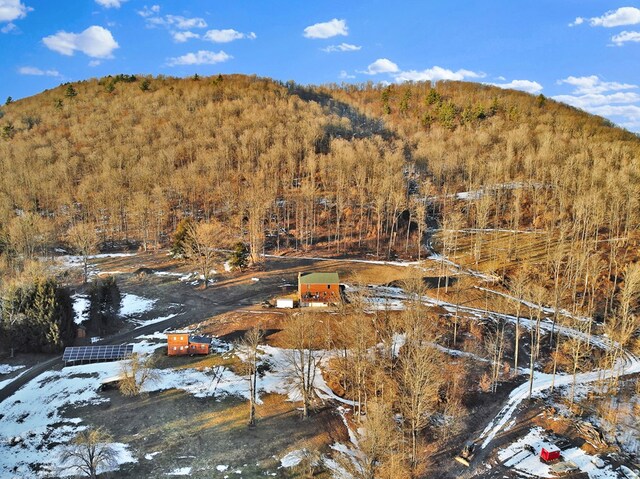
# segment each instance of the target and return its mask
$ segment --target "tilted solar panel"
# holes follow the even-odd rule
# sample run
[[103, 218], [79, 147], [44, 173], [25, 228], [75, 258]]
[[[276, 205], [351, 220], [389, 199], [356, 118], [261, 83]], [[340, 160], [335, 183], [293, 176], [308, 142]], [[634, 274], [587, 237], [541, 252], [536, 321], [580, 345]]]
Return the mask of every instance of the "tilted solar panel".
[[89, 346], [69, 347], [65, 348], [63, 355], [63, 361], [67, 362], [98, 361], [106, 361], [126, 359], [133, 353], [133, 344], [123, 344], [121, 345], [109, 345]]

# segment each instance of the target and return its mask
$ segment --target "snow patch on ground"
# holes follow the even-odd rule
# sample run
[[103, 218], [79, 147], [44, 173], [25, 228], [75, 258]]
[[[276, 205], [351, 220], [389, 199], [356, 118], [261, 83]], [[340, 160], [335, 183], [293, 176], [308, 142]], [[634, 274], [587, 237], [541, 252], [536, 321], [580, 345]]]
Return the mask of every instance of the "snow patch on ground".
[[[96, 265], [91, 263], [91, 261], [109, 258], [114, 258], [135, 256], [137, 253], [107, 253], [101, 254], [89, 255], [87, 259], [88, 262], [87, 267], [88, 280], [100, 274], [109, 274], [106, 272], [102, 272]], [[84, 260], [82, 256], [68, 255], [63, 255], [56, 258], [57, 263], [64, 269], [69, 269], [82, 268], [84, 264]], [[118, 271], [119, 272], [110, 272], [110, 274], [122, 273]]]
[[[9, 384], [16, 380], [27, 372], [28, 372], [30, 368], [21, 372], [17, 375], [8, 379], [0, 381], [0, 390], [2, 389]], [[23, 367], [25, 366], [20, 366]]]
[[284, 456], [280, 459], [281, 467], [286, 468], [291, 468], [297, 466], [304, 459], [308, 452], [304, 449], [299, 450], [295, 450], [290, 452]]
[[[558, 477], [553, 472], [550, 466], [540, 461], [540, 452], [543, 447], [549, 448], [554, 442], [547, 436], [541, 427], [533, 427], [529, 433], [498, 453], [499, 460], [503, 462], [505, 467], [512, 468], [517, 471], [535, 477], [545, 478]], [[594, 463], [595, 456], [589, 455], [579, 448], [572, 448], [562, 451], [562, 461], [572, 462], [581, 472], [588, 474], [590, 479], [616, 479], [618, 475], [609, 464], [599, 470]], [[532, 446], [535, 451], [534, 455], [524, 448], [525, 444]]]
[[153, 274], [157, 276], [164, 277], [174, 277], [181, 278], [185, 275], [184, 274], [175, 272], [161, 271], [154, 271]]
[[191, 472], [192, 468], [190, 467], [181, 467], [183, 468], [178, 468], [173, 470], [173, 471], [166, 473], [166, 475], [173, 476], [186, 476], [191, 475]]
[[[179, 281], [186, 282], [193, 286], [197, 286], [201, 281], [204, 281], [204, 275], [196, 272], [189, 273], [179, 276]], [[210, 285], [216, 282], [211, 276], [217, 274], [217, 271], [211, 269], [209, 276], [207, 284]]]
[[[481, 447], [485, 448], [510, 420], [520, 404], [529, 395], [529, 384], [526, 382], [512, 391], [505, 405], [498, 414], [487, 426], [481, 435], [484, 440]], [[640, 360], [634, 356], [629, 356], [620, 360], [612, 369], [606, 370], [599, 370], [577, 374], [576, 377], [576, 384], [581, 385], [607, 379], [617, 375], [622, 376], [640, 372]], [[532, 390], [534, 396], [538, 395], [554, 386], [558, 388], [569, 386], [573, 383], [573, 375], [556, 375], [554, 380], [553, 376], [547, 374], [535, 373]]]
[[[82, 266], [84, 261], [83, 256], [71, 255], [65, 255], [58, 258], [64, 264], [70, 267], [75, 267]], [[88, 255], [87, 259], [89, 261], [100, 259], [126, 257], [136, 256], [136, 253], [105, 253], [101, 254]]]
[[11, 365], [4, 364], [0, 364], [0, 375], [4, 375], [9, 374], [25, 367], [24, 365], [11, 366]]
[[[360, 259], [344, 259], [342, 258], [338, 261], [342, 262], [361, 263], [379, 265], [385, 265], [405, 267], [417, 267], [422, 266], [422, 263], [418, 261], [407, 262], [399, 261], [368, 260]], [[263, 255], [268, 258], [279, 259], [289, 259], [293, 258], [302, 260], [323, 261], [335, 261], [335, 258], [313, 257], [301, 256], [289, 257], [291, 256], [271, 255]]]
[[90, 303], [89, 298], [85, 295], [77, 293], [72, 296], [73, 303], [74, 317], [74, 323], [79, 324], [89, 319], [89, 315]]
[[[155, 318], [147, 320], [134, 319], [130, 320], [137, 325], [136, 329], [153, 324], [159, 323], [173, 318], [179, 314], [171, 314], [169, 315]], [[166, 341], [166, 336], [164, 338]], [[178, 313], [181, 314], [183, 313]]]
[[127, 317], [144, 313], [151, 310], [156, 301], [156, 300], [149, 299], [129, 293], [126, 293], [122, 296], [120, 313], [121, 317]]

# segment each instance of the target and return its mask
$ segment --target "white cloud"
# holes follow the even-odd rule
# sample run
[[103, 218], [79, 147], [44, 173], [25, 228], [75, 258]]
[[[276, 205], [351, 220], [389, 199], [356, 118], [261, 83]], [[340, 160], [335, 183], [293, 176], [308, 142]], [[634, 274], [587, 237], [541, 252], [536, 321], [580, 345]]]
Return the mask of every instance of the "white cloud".
[[309, 26], [304, 29], [304, 35], [306, 38], [319, 39], [325, 39], [340, 35], [344, 36], [348, 36], [348, 28], [345, 20], [343, 19], [339, 20], [335, 18], [327, 22], [318, 23]]
[[568, 84], [575, 87], [574, 94], [580, 95], [604, 93], [610, 91], [617, 91], [637, 88], [637, 85], [614, 82], [609, 82], [603, 81], [596, 75], [579, 77], [571, 76], [558, 81], [558, 84]]
[[106, 8], [120, 8], [122, 4], [126, 2], [128, 0], [95, 0], [98, 4]]
[[355, 45], [346, 43], [342, 43], [338, 45], [331, 45], [325, 48], [321, 48], [323, 49], [321, 50], [329, 53], [334, 52], [340, 52], [357, 51], [361, 49], [363, 47]]
[[473, 79], [482, 78], [486, 76], [484, 73], [461, 69], [454, 71], [437, 66], [420, 71], [413, 70], [400, 72], [394, 77], [397, 82], [414, 81], [432, 81], [449, 80], [460, 81], [471, 78]]
[[[610, 11], [599, 17], [595, 17], [588, 19], [590, 26], [616, 27], [619, 26], [640, 24], [640, 9], [633, 7], [623, 7]], [[584, 22], [586, 19], [579, 17], [574, 24], [578, 25]]]
[[370, 75], [374, 75], [382, 73], [395, 73], [399, 71], [397, 64], [385, 58], [381, 58], [376, 60], [368, 66], [367, 70], [360, 72]]
[[19, 0], [0, 0], [0, 22], [9, 22], [26, 17], [27, 13], [33, 10], [32, 8], [25, 5]]
[[348, 74], [348, 72], [344, 70], [341, 70], [339, 76], [339, 78], [344, 80], [349, 79], [353, 79], [356, 77], [353, 75]]
[[96, 67], [100, 65], [101, 63], [101, 61], [99, 60], [92, 60], [88, 63], [89, 67]]
[[627, 42], [640, 42], [640, 32], [636, 31], [623, 31], [618, 34], [613, 36], [611, 40], [615, 45], [620, 46]]
[[14, 23], [10, 22], [3, 26], [5, 27], [0, 28], [0, 32], [4, 33], [8, 33], [17, 30], [17, 26]]
[[575, 26], [580, 25], [585, 22], [585, 18], [581, 17], [577, 17], [574, 22], [570, 23], [569, 26], [571, 27]]
[[61, 54], [69, 56], [73, 55], [75, 51], [79, 51], [93, 58], [111, 58], [113, 51], [119, 47], [109, 30], [99, 26], [92, 26], [77, 34], [61, 31], [49, 36], [43, 38], [43, 42], [48, 48]]
[[44, 76], [59, 77], [60, 73], [56, 70], [43, 70], [36, 67], [26, 66], [18, 68], [18, 73], [22, 75]]
[[207, 31], [202, 38], [216, 43], [226, 43], [241, 39], [253, 39], [258, 38], [254, 32], [246, 33], [239, 32], [233, 29], [216, 29]]
[[174, 26], [179, 29], [187, 30], [193, 28], [206, 28], [207, 24], [205, 20], [201, 18], [197, 17], [191, 18], [181, 17], [183, 16], [166, 15], [165, 20], [168, 25]]
[[150, 7], [144, 6], [143, 10], [137, 12], [138, 14], [144, 18], [150, 17], [156, 15], [160, 10], [160, 6], [158, 5], [153, 5]]
[[168, 14], [163, 16], [159, 15], [160, 9], [160, 5], [154, 5], [150, 8], [146, 6], [141, 10], [136, 12], [142, 17], [149, 28], [159, 27], [167, 29], [174, 40], [179, 43], [183, 43], [191, 39], [204, 37], [199, 34], [192, 31], [194, 29], [201, 29], [207, 27], [207, 23], [203, 18], [197, 17], [187, 17]]
[[601, 106], [590, 108], [589, 112], [606, 117], [611, 117], [611, 116], [624, 118], [624, 123], [631, 123], [640, 124], [640, 106], [636, 105], [622, 105], [618, 106], [610, 105]]
[[193, 53], [188, 53], [179, 57], [170, 58], [166, 61], [169, 66], [186, 65], [193, 65], [214, 64], [227, 61], [233, 58], [231, 55], [229, 55], [223, 51], [217, 52], [203, 50]]
[[640, 131], [640, 93], [626, 90], [638, 89], [637, 85], [624, 83], [603, 81], [596, 75], [582, 77], [576, 77], [572, 76], [558, 81], [558, 84], [566, 84], [574, 87], [573, 93], [554, 96], [554, 100], [560, 101], [591, 113], [611, 119], [629, 130]]
[[507, 89], [511, 89], [524, 91], [533, 94], [539, 93], [543, 90], [543, 86], [539, 83], [535, 81], [525, 80], [512, 80], [511, 82], [505, 83], [496, 83], [490, 84], [500, 88]]
[[162, 26], [170, 29], [189, 30], [195, 28], [207, 28], [207, 23], [203, 18], [197, 17], [190, 18], [177, 15], [170, 15], [160, 16], [158, 15], [160, 8], [156, 5], [150, 8], [150, 9], [146, 7], [137, 13], [144, 18], [148, 26]]
[[640, 102], [640, 94], [633, 92], [619, 92], [607, 95], [601, 94], [569, 95], [558, 95], [553, 97], [554, 99], [585, 110], [590, 108], [615, 104], [628, 104]]
[[193, 38], [200, 38], [200, 35], [196, 33], [189, 31], [181, 31], [179, 32], [172, 32], [173, 39], [177, 42], [179, 43], [183, 43]]

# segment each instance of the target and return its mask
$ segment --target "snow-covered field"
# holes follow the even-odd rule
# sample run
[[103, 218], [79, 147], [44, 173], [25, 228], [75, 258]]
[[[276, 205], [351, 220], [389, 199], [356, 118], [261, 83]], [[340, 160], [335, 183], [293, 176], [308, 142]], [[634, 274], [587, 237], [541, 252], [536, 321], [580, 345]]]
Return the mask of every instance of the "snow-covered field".
[[[65, 417], [69, 407], [98, 404], [107, 401], [98, 391], [102, 380], [116, 376], [120, 373], [121, 362], [113, 362], [67, 367], [59, 371], [48, 371], [26, 384], [11, 397], [0, 404], [0, 478], [33, 477], [30, 464], [42, 464], [42, 472], [34, 477], [47, 477], [49, 473], [64, 475], [58, 466], [60, 456], [66, 444], [80, 431], [86, 427], [81, 418]], [[144, 392], [179, 389], [198, 397], [233, 395], [248, 398], [249, 386], [247, 379], [237, 375], [228, 369], [223, 368], [219, 370], [203, 369], [169, 369], [159, 370], [158, 379], [145, 385]], [[261, 362], [272, 365], [258, 380], [258, 394], [273, 393], [286, 394], [291, 401], [300, 400], [301, 395], [290, 379], [292, 375], [287, 350], [266, 346], [261, 346]], [[140, 336], [134, 348], [135, 353], [147, 354], [164, 345], [165, 333], [156, 333], [151, 335]], [[317, 372], [314, 385], [320, 397], [338, 399], [324, 381], [322, 374]], [[119, 464], [141, 460], [125, 445], [116, 443]], [[318, 361], [328, 356], [318, 352]], [[225, 350], [222, 344], [213, 344], [221, 350]], [[170, 473], [177, 476], [177, 470]]]
[[[64, 446], [58, 445], [48, 449], [47, 444], [64, 444], [70, 441], [77, 432], [83, 429], [82, 420], [78, 418], [64, 418], [65, 407], [86, 404], [98, 404], [105, 401], [96, 393], [102, 379], [115, 375], [118, 371], [118, 363], [99, 363], [71, 368], [65, 368], [61, 371], [49, 371], [42, 374], [22, 387], [12, 396], [0, 404], [0, 458], [0, 477], [33, 477], [33, 472], [29, 467], [29, 463], [43, 464], [43, 473], [39, 476], [46, 476], [46, 471], [59, 474], [57, 466]], [[122, 454], [122, 459], [129, 459], [126, 454]]]
[[[158, 300], [145, 298], [134, 294], [126, 293], [122, 295], [121, 302], [120, 317], [126, 321], [133, 323], [138, 327], [146, 326], [152, 324], [162, 322], [177, 316], [177, 314], [171, 314], [143, 320], [139, 317], [152, 310]], [[72, 295], [74, 312], [75, 316], [74, 320], [78, 324], [89, 319], [89, 311], [90, 303], [89, 299], [86, 295], [78, 294]]]

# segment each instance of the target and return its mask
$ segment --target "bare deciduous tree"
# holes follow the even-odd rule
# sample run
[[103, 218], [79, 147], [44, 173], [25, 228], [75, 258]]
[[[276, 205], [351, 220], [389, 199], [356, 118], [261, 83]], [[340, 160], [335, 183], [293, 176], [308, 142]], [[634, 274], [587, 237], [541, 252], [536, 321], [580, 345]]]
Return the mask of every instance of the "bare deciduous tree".
[[238, 345], [238, 349], [242, 356], [242, 362], [240, 370], [241, 374], [247, 377], [249, 384], [249, 413], [248, 426], [253, 428], [256, 424], [256, 408], [257, 386], [258, 364], [258, 347], [262, 341], [263, 336], [261, 331], [258, 327], [253, 327], [246, 332], [243, 338]]
[[112, 437], [102, 427], [98, 428], [90, 428], [80, 432], [64, 450], [61, 457], [61, 462], [66, 470], [75, 472], [79, 472], [90, 479], [96, 479], [101, 468], [108, 469], [117, 466], [117, 450], [109, 443], [112, 443]]
[[429, 413], [433, 412], [438, 399], [439, 390], [444, 380], [441, 366], [443, 359], [440, 353], [434, 348], [426, 344], [415, 342], [406, 344], [401, 353], [399, 362], [398, 375], [400, 408], [404, 422], [408, 430], [411, 443], [411, 450], [410, 457], [412, 466], [416, 467], [420, 459], [418, 455], [418, 435], [427, 426], [429, 419]]
[[95, 225], [82, 222], [71, 227], [67, 233], [67, 240], [71, 247], [82, 256], [83, 262], [84, 282], [86, 283], [88, 279], [88, 257], [97, 251], [100, 241], [96, 230]]
[[155, 356], [147, 356], [146, 358], [136, 353], [134, 353], [129, 360], [123, 362], [120, 369], [121, 377], [119, 387], [122, 394], [126, 396], [139, 396], [145, 384], [152, 382], [158, 378], [158, 373], [154, 368], [156, 360]]
[[303, 405], [303, 419], [309, 416], [310, 408], [314, 395], [314, 381], [321, 355], [316, 346], [320, 340], [318, 328], [312, 313], [301, 313], [288, 319], [285, 328], [285, 343], [289, 349], [287, 358], [292, 370], [292, 380], [300, 392]]
[[186, 238], [184, 243], [185, 257], [197, 267], [203, 279], [203, 289], [207, 288], [214, 262], [218, 254], [217, 248], [223, 244], [226, 234], [224, 227], [216, 219], [209, 222], [189, 223], [186, 232]]

